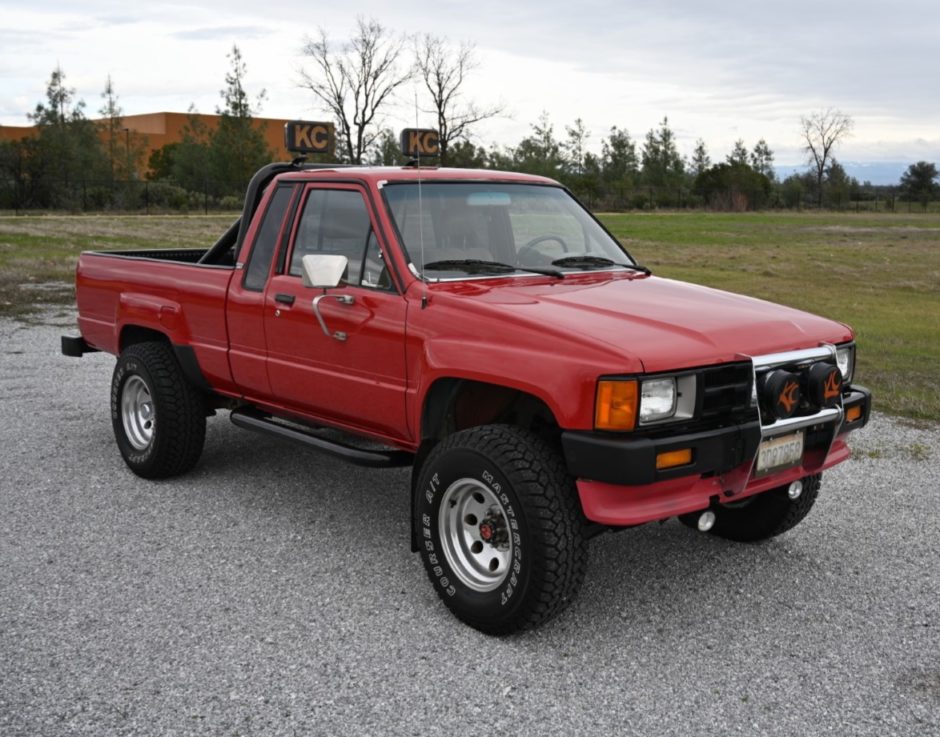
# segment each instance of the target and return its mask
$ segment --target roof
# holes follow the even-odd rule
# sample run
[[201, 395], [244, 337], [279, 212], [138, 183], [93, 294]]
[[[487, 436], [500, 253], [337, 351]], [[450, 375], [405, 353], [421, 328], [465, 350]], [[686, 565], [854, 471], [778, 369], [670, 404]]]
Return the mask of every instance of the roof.
[[556, 181], [546, 177], [522, 173], [485, 169], [469, 169], [430, 167], [417, 168], [408, 166], [399, 167], [345, 166], [347, 167], [326, 168], [320, 167], [282, 174], [279, 178], [290, 180], [297, 179], [308, 180], [313, 178], [346, 179], [364, 181], [374, 185], [380, 182], [417, 181], [427, 182], [436, 181], [499, 181], [503, 182], [559, 185]]

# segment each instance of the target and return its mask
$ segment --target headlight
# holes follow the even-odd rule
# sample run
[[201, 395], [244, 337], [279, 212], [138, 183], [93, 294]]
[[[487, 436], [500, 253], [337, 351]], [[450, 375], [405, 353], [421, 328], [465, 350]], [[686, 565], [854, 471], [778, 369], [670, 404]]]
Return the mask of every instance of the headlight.
[[849, 384], [852, 380], [854, 371], [855, 355], [855, 345], [849, 345], [837, 348], [836, 358], [838, 367], [842, 374], [844, 383]]
[[639, 420], [641, 424], [645, 424], [670, 418], [675, 414], [677, 393], [676, 388], [676, 382], [673, 377], [646, 380], [641, 383], [639, 410]]
[[692, 372], [684, 375], [643, 379], [602, 379], [598, 381], [595, 405], [595, 430], [630, 431], [638, 425], [649, 425], [672, 420], [691, 419], [694, 415], [696, 403], [696, 376]]

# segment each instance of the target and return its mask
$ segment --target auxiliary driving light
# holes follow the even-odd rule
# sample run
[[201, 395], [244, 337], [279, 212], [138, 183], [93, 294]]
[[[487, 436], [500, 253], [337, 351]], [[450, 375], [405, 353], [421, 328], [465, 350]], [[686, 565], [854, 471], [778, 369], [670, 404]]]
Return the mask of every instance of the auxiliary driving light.
[[762, 393], [766, 406], [770, 408], [776, 418], [783, 419], [791, 417], [796, 411], [802, 398], [799, 376], [786, 370], [778, 369], [770, 372], [764, 379]]
[[708, 532], [714, 525], [716, 521], [716, 515], [714, 511], [710, 510], [705, 510], [699, 517], [697, 523], [697, 529], [702, 532]]

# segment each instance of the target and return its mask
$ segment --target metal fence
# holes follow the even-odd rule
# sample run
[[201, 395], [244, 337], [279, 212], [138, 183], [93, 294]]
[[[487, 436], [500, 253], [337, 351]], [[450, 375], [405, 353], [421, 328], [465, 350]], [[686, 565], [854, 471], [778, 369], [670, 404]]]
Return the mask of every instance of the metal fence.
[[153, 213], [166, 212], [203, 212], [240, 210], [244, 197], [219, 192], [244, 192], [247, 184], [236, 186], [229, 182], [205, 181], [199, 190], [187, 189], [169, 182], [141, 180], [91, 180], [71, 181], [59, 180], [36, 182], [11, 179], [0, 179], [0, 210], [13, 212], [40, 211]]

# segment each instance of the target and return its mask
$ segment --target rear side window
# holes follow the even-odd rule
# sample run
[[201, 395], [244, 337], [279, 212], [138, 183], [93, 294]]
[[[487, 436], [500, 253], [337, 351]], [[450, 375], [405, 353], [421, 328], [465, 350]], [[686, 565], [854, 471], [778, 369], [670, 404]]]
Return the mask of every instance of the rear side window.
[[343, 255], [348, 258], [348, 271], [344, 279], [349, 284], [359, 283], [362, 266], [371, 233], [371, 223], [363, 197], [358, 191], [315, 189], [310, 192], [297, 230], [289, 273], [299, 277], [302, 272], [302, 257], [309, 254], [332, 254]]
[[245, 289], [259, 292], [264, 290], [281, 227], [292, 196], [293, 190], [292, 186], [282, 186], [277, 189], [265, 213], [263, 221], [256, 237], [254, 245], [250, 253], [243, 284]]

